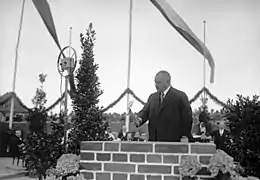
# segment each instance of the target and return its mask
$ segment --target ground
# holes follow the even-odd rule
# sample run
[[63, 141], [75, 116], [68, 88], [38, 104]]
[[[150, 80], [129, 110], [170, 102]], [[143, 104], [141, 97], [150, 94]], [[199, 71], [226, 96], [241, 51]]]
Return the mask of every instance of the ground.
[[0, 180], [4, 180], [9, 179], [9, 180], [13, 179], [18, 180], [30, 180], [31, 178], [25, 176], [26, 171], [25, 170], [21, 165], [17, 166], [16, 165], [12, 165], [12, 158], [0, 158]]

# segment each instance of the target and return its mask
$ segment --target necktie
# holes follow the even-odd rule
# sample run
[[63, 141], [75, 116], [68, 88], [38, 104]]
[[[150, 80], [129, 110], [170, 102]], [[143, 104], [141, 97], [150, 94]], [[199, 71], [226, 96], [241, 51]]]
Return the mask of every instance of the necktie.
[[164, 93], [161, 93], [160, 98], [162, 104], [164, 97]]

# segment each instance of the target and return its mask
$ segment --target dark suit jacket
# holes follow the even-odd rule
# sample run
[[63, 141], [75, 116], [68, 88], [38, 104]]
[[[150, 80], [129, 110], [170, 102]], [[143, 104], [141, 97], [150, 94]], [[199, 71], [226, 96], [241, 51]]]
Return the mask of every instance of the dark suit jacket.
[[149, 141], [162, 141], [175, 142], [179, 142], [181, 137], [184, 136], [191, 137], [192, 117], [192, 111], [188, 99], [187, 95], [183, 92], [171, 87], [165, 96], [162, 105], [160, 102], [160, 96], [159, 92], [154, 93], [149, 96], [148, 101], [141, 111], [138, 114], [139, 117], [143, 119], [141, 125], [145, 123], [149, 120], [148, 128], [149, 132]]
[[214, 131], [212, 135], [214, 140], [215, 146], [216, 144], [216, 149], [220, 149], [225, 151], [225, 141], [227, 140], [229, 132], [226, 130], [225, 129], [223, 133], [221, 137], [220, 134], [219, 130], [215, 130], [217, 131]]
[[122, 140], [120, 141], [126, 141], [127, 139], [127, 132], [124, 136], [123, 132], [119, 132], [118, 137], [120, 139]]
[[9, 146], [10, 148], [10, 152], [13, 158], [14, 157], [20, 157], [21, 155], [21, 148], [19, 147], [22, 143], [23, 145], [23, 140], [18, 138], [18, 137], [14, 135], [10, 138], [10, 142]]

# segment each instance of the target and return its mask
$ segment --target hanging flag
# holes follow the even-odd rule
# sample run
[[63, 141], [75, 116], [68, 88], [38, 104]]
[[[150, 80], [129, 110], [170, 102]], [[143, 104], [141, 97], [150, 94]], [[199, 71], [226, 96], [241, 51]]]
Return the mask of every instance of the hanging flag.
[[215, 64], [212, 56], [208, 49], [201, 40], [197, 37], [196, 36], [185, 22], [173, 9], [166, 1], [167, 0], [150, 0], [156, 7], [166, 19], [182, 36], [198, 51], [207, 59], [210, 67], [211, 68], [210, 81], [212, 83], [214, 82], [214, 78]]
[[53, 38], [56, 44], [60, 50], [61, 52], [61, 48], [56, 31], [53, 19], [51, 11], [48, 3], [47, 0], [33, 0], [33, 2], [41, 17], [44, 22], [45, 25], [49, 32]]
[[[33, 2], [41, 17], [44, 22], [45, 25], [49, 32], [53, 38], [60, 51], [62, 51], [58, 38], [55, 27], [52, 15], [49, 4], [48, 4], [47, 0], [33, 0]], [[74, 95], [75, 93], [75, 89], [74, 76], [72, 73], [69, 77], [69, 81], [71, 89], [70, 94], [70, 95]], [[65, 57], [64, 53], [63, 56]]]

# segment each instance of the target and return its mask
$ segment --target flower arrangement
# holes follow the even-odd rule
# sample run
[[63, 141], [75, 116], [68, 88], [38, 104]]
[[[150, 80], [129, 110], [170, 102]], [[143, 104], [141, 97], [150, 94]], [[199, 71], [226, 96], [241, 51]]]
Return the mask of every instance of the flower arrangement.
[[64, 154], [58, 159], [57, 164], [55, 169], [49, 169], [47, 173], [48, 175], [46, 179], [47, 180], [64, 180], [62, 179], [71, 180], [85, 180], [85, 178], [81, 175], [79, 173], [79, 164], [80, 160], [79, 156], [72, 154]]
[[240, 164], [235, 163], [233, 157], [230, 156], [223, 151], [221, 150], [217, 150], [216, 154], [215, 154], [211, 157], [210, 162], [208, 169], [212, 176], [214, 176], [220, 179], [225, 179], [223, 178], [229, 179], [236, 180], [240, 178], [240, 176], [239, 171], [241, 170], [241, 166], [238, 165]]
[[182, 160], [180, 165], [179, 170], [181, 176], [184, 177], [191, 178], [189, 179], [195, 178], [195, 176], [200, 169], [201, 169], [201, 165], [198, 160], [197, 157], [193, 156], [188, 156]]

